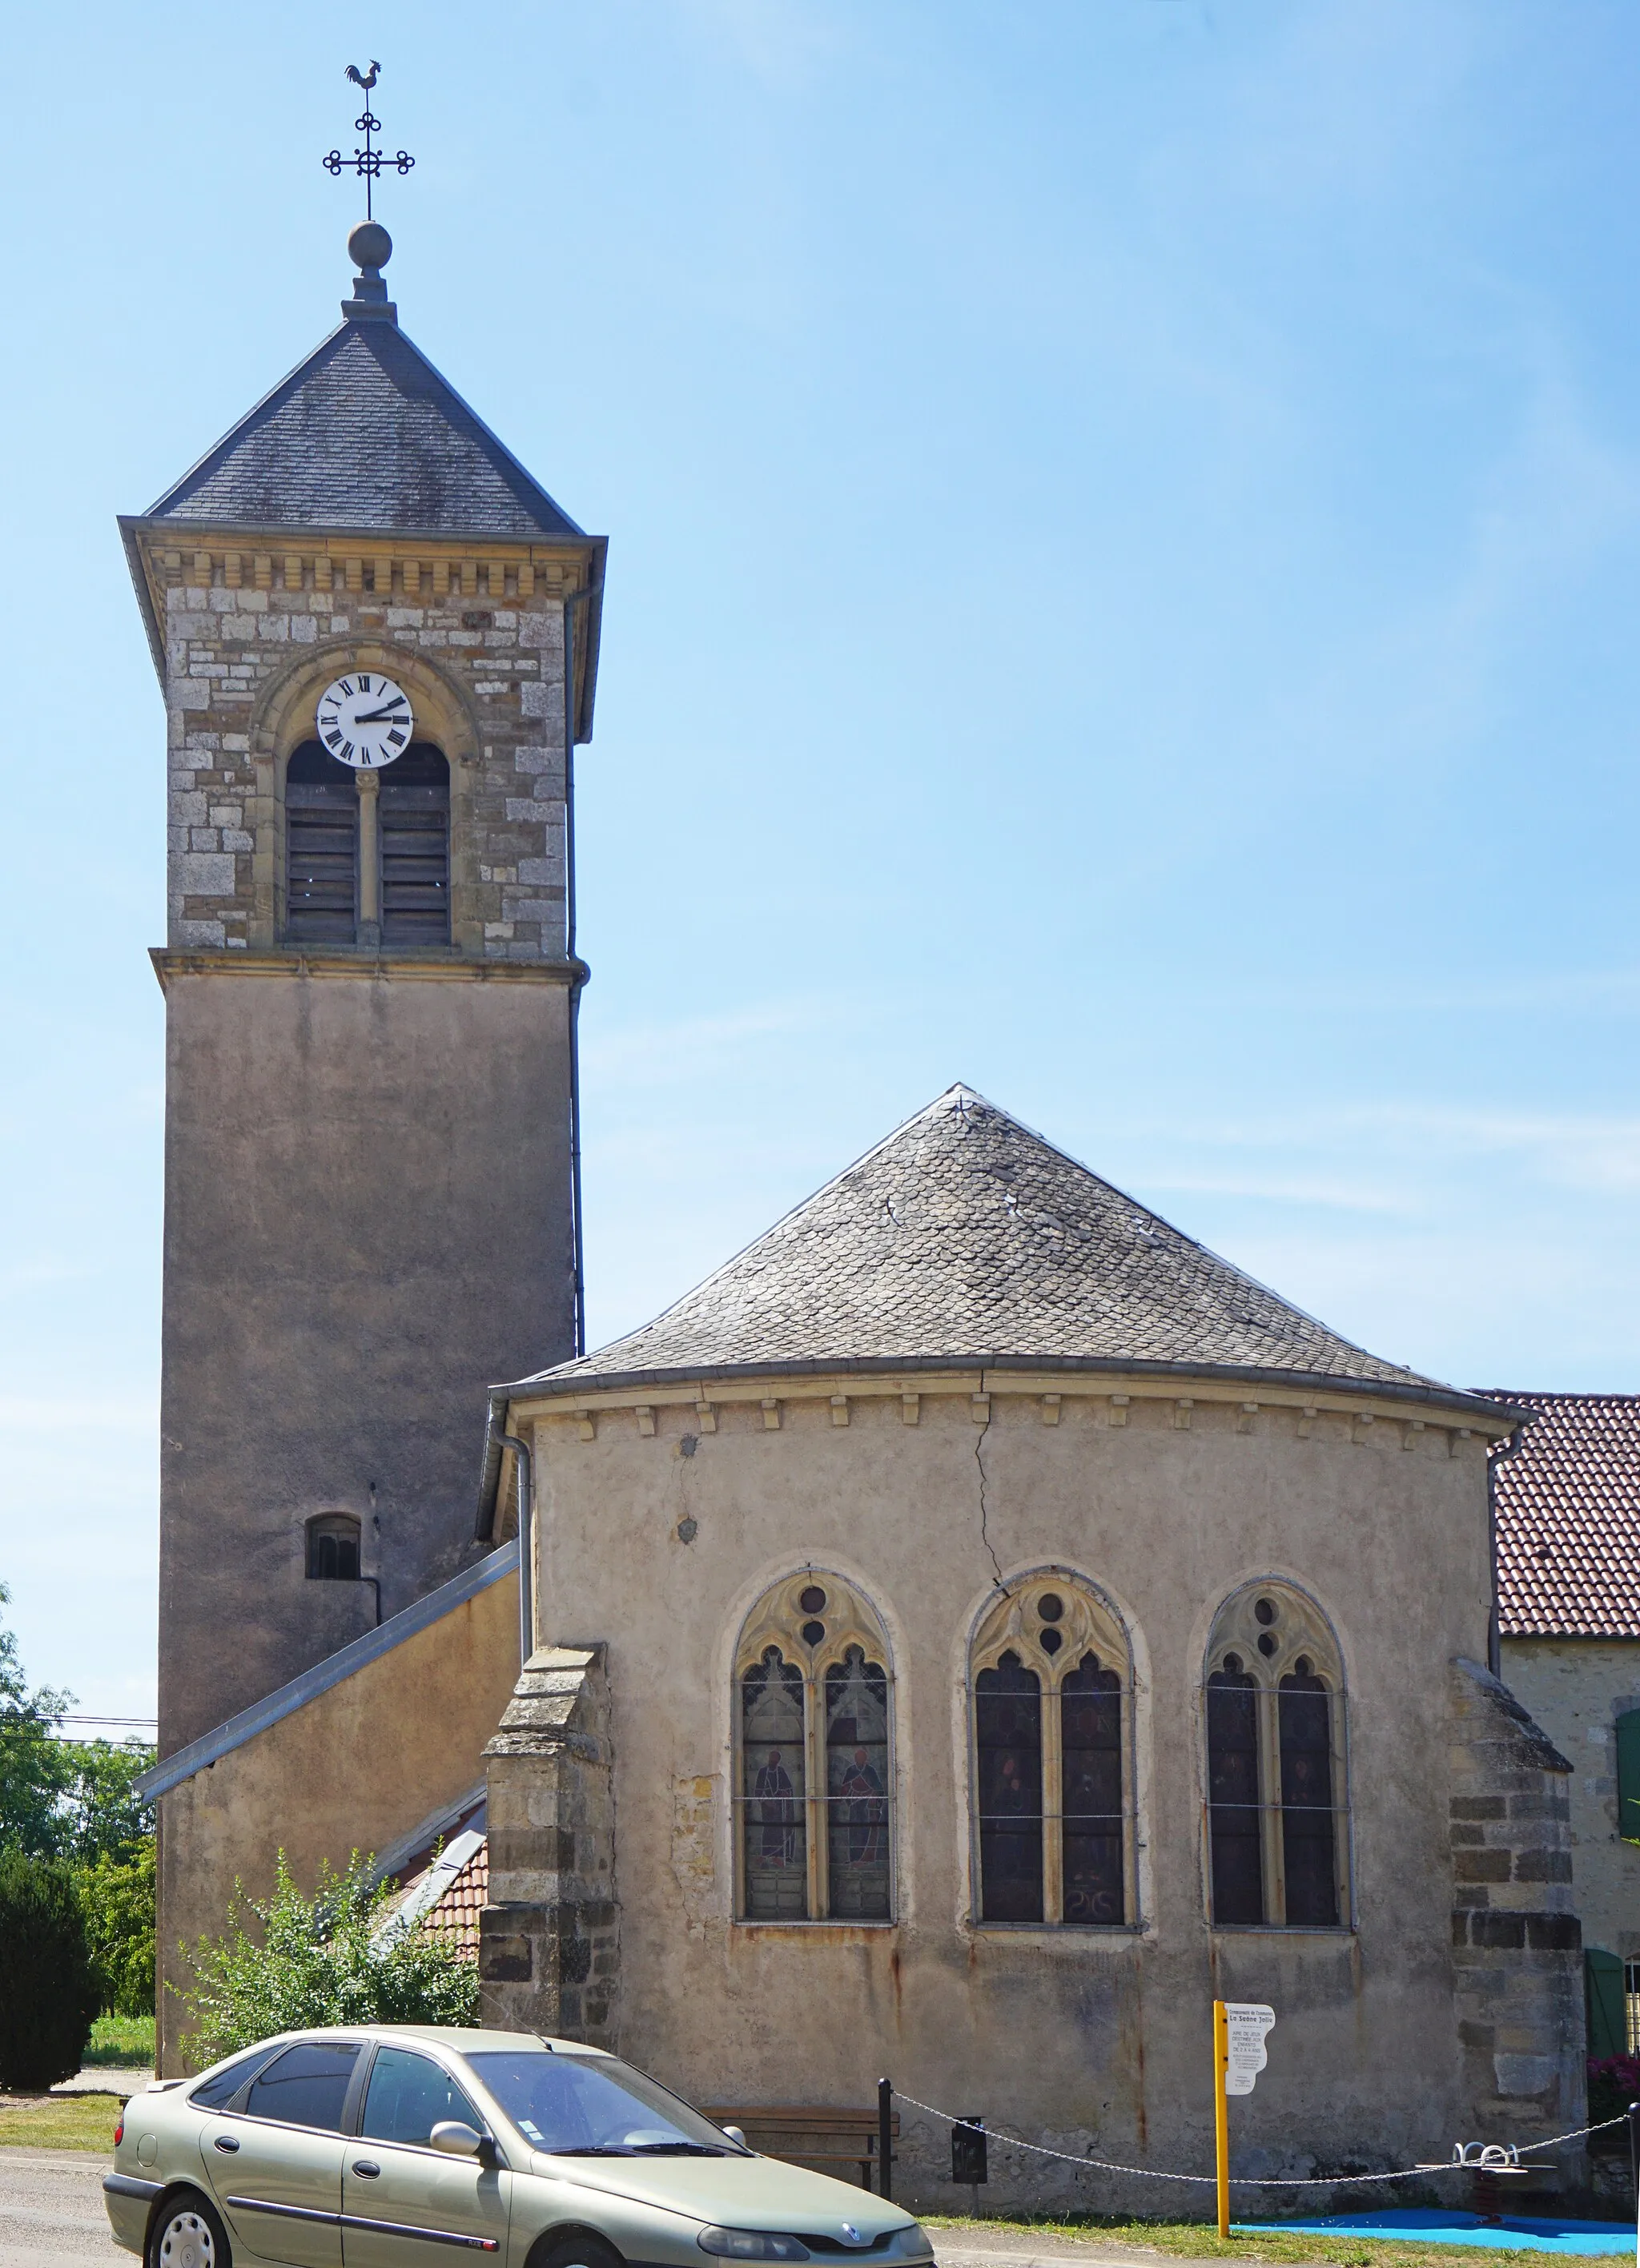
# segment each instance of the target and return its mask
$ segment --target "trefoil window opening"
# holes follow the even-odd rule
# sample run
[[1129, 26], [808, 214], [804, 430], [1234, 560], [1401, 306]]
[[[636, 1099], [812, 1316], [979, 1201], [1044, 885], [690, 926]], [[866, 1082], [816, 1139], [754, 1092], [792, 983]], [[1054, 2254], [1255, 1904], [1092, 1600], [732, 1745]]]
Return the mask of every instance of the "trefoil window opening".
[[1341, 1650], [1327, 1619], [1315, 1604], [1290, 1585], [1266, 1582], [1239, 1592], [1219, 1609], [1210, 1644], [1203, 1690], [1210, 1912], [1217, 1926], [1334, 1928], [1347, 1925], [1350, 1916], [1345, 1692]]
[[736, 1862], [739, 1918], [749, 1921], [891, 1920], [894, 1910], [892, 1683], [886, 1634], [873, 1608], [854, 1587], [830, 1572], [808, 1570], [775, 1587], [748, 1616], [737, 1650], [734, 1694]]
[[970, 1656], [976, 1916], [982, 1923], [1120, 1928], [1137, 1920], [1130, 1645], [1121, 1616], [1096, 1587], [1081, 1578], [1056, 1570], [1010, 1585], [978, 1625]]

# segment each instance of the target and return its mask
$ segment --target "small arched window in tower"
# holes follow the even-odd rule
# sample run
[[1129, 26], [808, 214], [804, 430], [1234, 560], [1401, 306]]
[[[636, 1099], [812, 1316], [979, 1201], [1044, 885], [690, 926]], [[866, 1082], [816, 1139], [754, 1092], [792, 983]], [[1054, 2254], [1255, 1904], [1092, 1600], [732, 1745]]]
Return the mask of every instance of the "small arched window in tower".
[[1204, 1690], [1211, 1914], [1218, 1926], [1337, 1927], [1350, 1917], [1345, 1709], [1342, 1653], [1327, 1620], [1315, 1603], [1289, 1584], [1266, 1583], [1247, 1587], [1224, 1603], [1216, 1619], [1208, 1655]]
[[835, 1574], [810, 1570], [787, 1579], [761, 1599], [744, 1624], [736, 1654], [734, 1707], [738, 1905], [741, 1918], [755, 1921], [889, 1920], [893, 1911], [892, 1680], [886, 1632], [873, 1608], [854, 1587]]
[[285, 781], [286, 886], [285, 934], [291, 942], [354, 944], [357, 917], [359, 811], [355, 776], [315, 740], [300, 745], [290, 757]]
[[317, 1517], [307, 1523], [307, 1572], [308, 1579], [356, 1582], [361, 1578], [359, 1521], [343, 1513]]
[[450, 942], [450, 776], [447, 760], [430, 743], [413, 742], [401, 756], [380, 772], [378, 810], [380, 842], [382, 940], [384, 946], [402, 948]]
[[1134, 1808], [1130, 1725], [1131, 1654], [1125, 1627], [1113, 1606], [1090, 1582], [1055, 1571], [1011, 1584], [984, 1615], [975, 1633], [970, 1656], [978, 1917], [982, 1922], [1120, 1927], [1137, 1915], [1131, 1822]]

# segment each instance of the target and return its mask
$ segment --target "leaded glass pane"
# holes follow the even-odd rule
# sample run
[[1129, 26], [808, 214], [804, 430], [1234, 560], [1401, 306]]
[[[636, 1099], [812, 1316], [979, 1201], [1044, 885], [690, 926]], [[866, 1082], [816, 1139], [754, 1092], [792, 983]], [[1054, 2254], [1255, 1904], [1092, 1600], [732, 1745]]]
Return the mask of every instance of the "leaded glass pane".
[[1281, 1679], [1277, 1697], [1282, 1789], [1282, 1825], [1287, 1924], [1294, 1926], [1336, 1926], [1339, 1920], [1335, 1839], [1331, 1729], [1327, 1689], [1301, 1659], [1293, 1673]]
[[1213, 1919], [1219, 1924], [1261, 1924], [1264, 1920], [1259, 1776], [1257, 1698], [1254, 1680], [1233, 1654], [1209, 1678], [1206, 1699]]
[[826, 1673], [825, 1691], [828, 1827], [829, 1913], [834, 1918], [887, 1919], [890, 1913], [890, 1842], [888, 1815], [888, 1703], [886, 1674], [856, 1646]]
[[1064, 1679], [1061, 1690], [1063, 1778], [1063, 1919], [1070, 1924], [1120, 1925], [1125, 1918], [1125, 1874], [1123, 1841], [1121, 1676], [1091, 1653]]
[[1041, 1707], [1039, 1679], [1009, 1650], [995, 1668], [980, 1672], [974, 1683], [982, 1918], [988, 1922], [1043, 1920]]
[[784, 1660], [778, 1648], [771, 1646], [741, 1680], [741, 1741], [744, 1824], [745, 1914], [753, 1920], [800, 1920], [807, 1918], [807, 1870], [804, 1798], [805, 1792], [803, 1680], [799, 1669]]

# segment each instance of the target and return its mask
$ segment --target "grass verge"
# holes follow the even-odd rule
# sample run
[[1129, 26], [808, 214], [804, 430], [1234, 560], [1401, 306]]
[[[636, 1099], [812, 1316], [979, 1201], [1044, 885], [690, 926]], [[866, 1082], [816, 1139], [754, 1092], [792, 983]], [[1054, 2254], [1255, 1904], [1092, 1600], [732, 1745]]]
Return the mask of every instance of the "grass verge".
[[95, 2020], [82, 2063], [85, 2067], [114, 2066], [152, 2068], [156, 2055], [156, 2020], [151, 2015], [130, 2017], [103, 2014]]
[[1081, 2214], [1061, 2220], [1033, 2216], [992, 2216], [981, 2219], [923, 2214], [923, 2224], [932, 2230], [982, 2235], [989, 2230], [1029, 2233], [1149, 2250], [1158, 2255], [1290, 2264], [1324, 2263], [1344, 2268], [1546, 2268], [1547, 2255], [1533, 2250], [1434, 2243], [1404, 2239], [1373, 2240], [1269, 2228], [1219, 2241], [1214, 2222], [1133, 2220]]
[[57, 2097], [0, 2095], [0, 2146], [27, 2147], [112, 2154], [114, 2132], [120, 2116], [121, 2096], [106, 2094], [84, 2094]]

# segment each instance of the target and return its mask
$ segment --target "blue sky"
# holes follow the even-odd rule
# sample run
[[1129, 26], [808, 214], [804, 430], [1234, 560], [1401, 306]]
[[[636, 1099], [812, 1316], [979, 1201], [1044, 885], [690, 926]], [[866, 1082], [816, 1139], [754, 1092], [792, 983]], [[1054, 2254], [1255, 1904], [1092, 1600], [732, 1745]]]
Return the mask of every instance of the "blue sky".
[[278, 11], [62, 5], [6, 18], [7, 468], [4, 935], [0, 1565], [29, 1667], [111, 1715], [152, 1710], [162, 1016], [145, 950], [163, 934], [163, 718], [113, 519], [145, 505], [335, 323], [355, 196], [317, 161], [352, 135], [345, 62], [382, 59], [375, 107], [418, 165], [382, 196], [404, 326], [582, 524], [612, 537], [597, 738], [579, 760], [589, 1274], [594, 1339], [637, 1323], [956, 1077], [965, 1079], [1198, 1236], [1377, 1351], [1461, 1382], [1631, 1390], [1640, 1383], [1640, 1078], [1636, 1071], [1640, 429], [1636, 324], [1640, 14], [1614, 0], [688, 0], [391, 10], [294, 0]]

